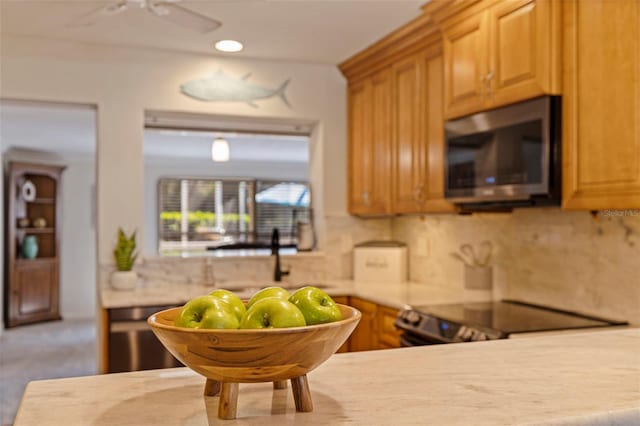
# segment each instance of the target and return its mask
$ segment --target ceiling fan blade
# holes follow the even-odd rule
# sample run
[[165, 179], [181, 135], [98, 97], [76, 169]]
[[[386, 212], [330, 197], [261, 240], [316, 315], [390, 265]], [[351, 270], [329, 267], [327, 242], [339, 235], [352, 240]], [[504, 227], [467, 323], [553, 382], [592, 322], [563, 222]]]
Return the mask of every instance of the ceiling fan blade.
[[125, 0], [121, 1], [104, 6], [92, 11], [68, 24], [67, 27], [83, 27], [92, 25], [101, 19], [121, 13], [128, 9], [128, 2]]
[[220, 27], [222, 23], [216, 20], [178, 5], [174, 1], [168, 1], [149, 3], [148, 8], [153, 14], [157, 16], [173, 23], [193, 30], [200, 33], [208, 33]]

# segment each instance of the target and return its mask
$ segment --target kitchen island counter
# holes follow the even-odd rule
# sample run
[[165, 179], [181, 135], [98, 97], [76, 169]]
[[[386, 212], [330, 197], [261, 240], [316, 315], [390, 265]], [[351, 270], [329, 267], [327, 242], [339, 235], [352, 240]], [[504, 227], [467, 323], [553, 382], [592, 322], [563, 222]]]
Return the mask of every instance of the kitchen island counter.
[[533, 338], [407, 348], [382, 351], [337, 354], [308, 375], [315, 409], [310, 413], [296, 413], [290, 389], [274, 391], [270, 384], [240, 384], [237, 420], [223, 421], [216, 419], [218, 397], [203, 397], [204, 379], [185, 368], [31, 382], [27, 387], [15, 421], [15, 426], [66, 425], [115, 425], [298, 424], [523, 424], [640, 424], [640, 329], [629, 329]]

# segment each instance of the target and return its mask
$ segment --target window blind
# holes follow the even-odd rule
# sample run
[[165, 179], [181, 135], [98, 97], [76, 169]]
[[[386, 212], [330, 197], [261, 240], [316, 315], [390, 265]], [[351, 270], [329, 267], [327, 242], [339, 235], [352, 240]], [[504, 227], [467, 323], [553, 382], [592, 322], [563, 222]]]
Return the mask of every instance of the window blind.
[[309, 222], [310, 196], [308, 182], [298, 182], [233, 179], [173, 178], [161, 178], [158, 185], [159, 199], [159, 252], [176, 249], [205, 249], [209, 247], [218, 247], [236, 243], [261, 243], [268, 247], [273, 228], [279, 228], [281, 245], [297, 243], [297, 221]]

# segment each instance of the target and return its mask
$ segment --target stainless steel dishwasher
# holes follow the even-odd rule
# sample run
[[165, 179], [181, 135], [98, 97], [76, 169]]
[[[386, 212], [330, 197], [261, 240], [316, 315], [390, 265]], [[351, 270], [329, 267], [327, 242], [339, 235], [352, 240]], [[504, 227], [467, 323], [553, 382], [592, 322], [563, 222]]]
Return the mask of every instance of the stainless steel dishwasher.
[[164, 368], [179, 367], [184, 366], [168, 352], [153, 333], [146, 321], [149, 316], [158, 311], [174, 307], [175, 306], [152, 306], [148, 307], [117, 308], [108, 310], [109, 320], [109, 350], [108, 369], [109, 373], [125, 372]]

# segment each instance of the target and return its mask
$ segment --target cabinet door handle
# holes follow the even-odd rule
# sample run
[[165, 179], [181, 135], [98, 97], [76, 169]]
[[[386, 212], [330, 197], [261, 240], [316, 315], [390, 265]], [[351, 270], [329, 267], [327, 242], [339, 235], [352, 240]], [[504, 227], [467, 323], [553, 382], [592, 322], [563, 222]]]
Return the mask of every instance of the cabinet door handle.
[[369, 192], [367, 191], [363, 191], [362, 195], [362, 199], [363, 203], [365, 206], [369, 206]]
[[486, 87], [490, 98], [493, 100], [493, 91], [491, 86], [491, 82], [494, 76], [494, 74], [492, 70], [489, 70], [489, 71], [486, 76]]
[[487, 77], [486, 75], [482, 75], [480, 78], [480, 94], [483, 101], [485, 101], [486, 97], [486, 85]]
[[421, 184], [414, 187], [413, 195], [414, 201], [418, 204], [422, 204], [424, 201], [424, 186], [425, 185]]

